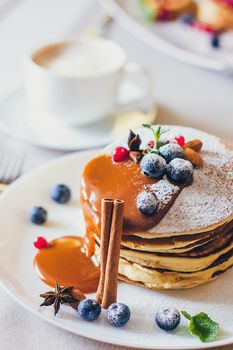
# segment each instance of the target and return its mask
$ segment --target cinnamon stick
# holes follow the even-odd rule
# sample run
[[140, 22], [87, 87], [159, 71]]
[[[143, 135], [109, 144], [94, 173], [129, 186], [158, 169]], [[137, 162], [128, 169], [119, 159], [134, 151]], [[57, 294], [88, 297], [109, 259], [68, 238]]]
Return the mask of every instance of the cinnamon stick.
[[120, 252], [120, 248], [122, 233], [123, 223], [124, 201], [120, 200], [114, 200], [113, 207], [111, 226], [109, 241], [106, 266], [105, 275], [105, 279], [103, 295], [102, 300], [102, 308], [108, 308], [112, 303], [116, 302], [117, 296], [117, 291], [118, 269]]
[[103, 199], [101, 205], [101, 224], [100, 257], [100, 278], [98, 288], [96, 295], [96, 300], [100, 303], [102, 303], [103, 294], [104, 290], [105, 279], [105, 275], [107, 260], [110, 233], [111, 227], [113, 208], [114, 201], [110, 199]]

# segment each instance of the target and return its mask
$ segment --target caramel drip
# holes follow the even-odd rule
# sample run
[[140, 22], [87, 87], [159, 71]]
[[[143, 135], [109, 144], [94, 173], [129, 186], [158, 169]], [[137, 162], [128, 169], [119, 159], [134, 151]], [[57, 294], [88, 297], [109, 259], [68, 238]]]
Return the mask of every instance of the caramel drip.
[[74, 236], [66, 236], [53, 240], [49, 247], [40, 250], [35, 257], [34, 264], [35, 269], [41, 280], [47, 284], [53, 287], [55, 286], [55, 281], [58, 280], [61, 286], [72, 286], [78, 289], [83, 293], [87, 293], [96, 292], [98, 285], [100, 272], [91, 259], [87, 257], [83, 249], [83, 238]]
[[138, 194], [149, 186], [156, 183], [157, 180], [149, 178], [141, 172], [140, 165], [130, 161], [116, 163], [112, 161], [111, 155], [105, 154], [91, 160], [85, 167], [82, 179], [81, 188], [81, 202], [85, 219], [88, 234], [100, 233], [101, 209], [101, 201], [103, 198], [107, 198], [111, 199], [118, 198], [125, 202], [123, 234], [131, 234], [135, 232], [145, 231], [153, 227], [158, 223], [171, 207], [179, 193], [173, 197], [171, 201], [162, 210], [151, 217], [142, 214], [138, 209], [136, 203], [136, 199]]
[[83, 238], [83, 246], [87, 257], [91, 258], [94, 255], [95, 251], [95, 239], [93, 235], [92, 235], [88, 232], [86, 232], [86, 234]]

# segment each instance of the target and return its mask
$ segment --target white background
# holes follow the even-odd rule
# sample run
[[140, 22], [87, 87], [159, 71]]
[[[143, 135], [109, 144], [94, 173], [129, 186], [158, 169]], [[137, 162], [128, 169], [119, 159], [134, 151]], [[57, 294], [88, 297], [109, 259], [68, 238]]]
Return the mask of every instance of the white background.
[[[233, 77], [228, 77], [182, 64], [154, 51], [129, 34], [117, 24], [113, 22], [108, 35], [122, 45], [126, 50], [130, 60], [138, 61], [149, 69], [155, 80], [155, 97], [160, 106], [158, 121], [162, 123], [173, 123], [187, 125], [191, 125], [216, 134], [230, 140], [232, 139], [233, 131], [232, 113], [233, 109]], [[34, 48], [46, 42], [71, 37], [77, 37], [83, 28], [88, 25], [99, 11], [99, 7], [94, 0], [0, 0], [0, 97], [4, 96], [13, 89], [22, 84], [22, 71], [24, 57]], [[52, 349], [119, 349], [117, 347], [91, 341], [56, 328], [39, 319], [21, 307], [0, 289], [0, 349], [6, 350], [19, 349]], [[25, 171], [61, 154], [61, 152], [45, 151], [28, 146], [28, 156], [25, 165]], [[13, 141], [0, 134], [0, 148]], [[231, 346], [224, 349], [231, 350]]]

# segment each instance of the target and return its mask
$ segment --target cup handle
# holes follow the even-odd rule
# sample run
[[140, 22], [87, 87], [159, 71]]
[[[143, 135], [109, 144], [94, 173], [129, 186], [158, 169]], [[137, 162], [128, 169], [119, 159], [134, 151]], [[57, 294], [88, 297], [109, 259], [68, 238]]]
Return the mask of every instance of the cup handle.
[[124, 65], [123, 69], [123, 73], [121, 81], [128, 80], [130, 80], [130, 75], [131, 77], [135, 76], [142, 77], [147, 83], [147, 87], [140, 97], [136, 97], [129, 101], [125, 102], [116, 102], [116, 108], [118, 111], [122, 109], [136, 107], [137, 105], [138, 104], [143, 103], [145, 99], [152, 101], [153, 88], [154, 86], [153, 80], [151, 75], [149, 71], [136, 62], [129, 62]]

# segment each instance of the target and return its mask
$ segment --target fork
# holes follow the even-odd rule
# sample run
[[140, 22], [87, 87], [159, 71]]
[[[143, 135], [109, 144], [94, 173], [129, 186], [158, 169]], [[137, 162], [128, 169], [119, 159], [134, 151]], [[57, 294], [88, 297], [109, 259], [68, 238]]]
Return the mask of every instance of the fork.
[[9, 146], [11, 147], [3, 148], [1, 153], [0, 151], [0, 192], [4, 190], [7, 186], [18, 178], [22, 173], [23, 166], [25, 158], [26, 153], [24, 148], [17, 146]]

